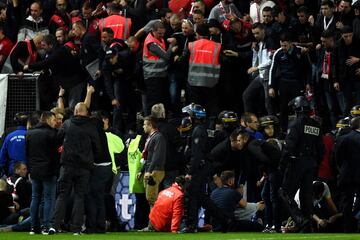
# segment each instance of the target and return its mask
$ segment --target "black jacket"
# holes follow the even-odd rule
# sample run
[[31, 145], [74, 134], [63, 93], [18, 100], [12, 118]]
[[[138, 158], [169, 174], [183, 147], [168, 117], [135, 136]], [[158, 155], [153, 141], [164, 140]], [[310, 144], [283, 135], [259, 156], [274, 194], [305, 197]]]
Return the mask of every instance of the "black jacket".
[[178, 151], [183, 144], [183, 142], [175, 126], [167, 122], [167, 120], [163, 119], [158, 119], [158, 123], [157, 123], [159, 131], [160, 131], [165, 138], [166, 142], [166, 152], [165, 171], [167, 171], [180, 170], [182, 166], [180, 157]]
[[277, 88], [279, 85], [278, 81], [279, 81], [277, 77], [278, 75], [277, 71], [279, 71], [281, 77], [281, 81], [291, 82], [298, 85], [304, 86], [310, 82], [310, 76], [311, 71], [309, 59], [308, 59], [307, 55], [303, 55], [299, 47], [295, 46], [286, 52], [281, 48], [277, 49], [274, 54], [272, 58], [272, 63], [270, 68], [269, 79], [269, 84], [270, 88]]
[[65, 45], [54, 50], [49, 56], [49, 57], [42, 61], [37, 62], [33, 64], [29, 65], [29, 69], [36, 71], [46, 69], [51, 69], [52, 76], [55, 82], [62, 86], [64, 89], [70, 88], [80, 83], [86, 79], [87, 74], [83, 67], [80, 64], [79, 59], [72, 55], [70, 51], [69, 51]]
[[26, 136], [26, 155], [29, 162], [29, 171], [32, 179], [37, 179], [42, 180], [49, 177], [56, 175], [58, 171], [60, 159], [60, 155], [58, 152], [58, 148], [62, 144], [61, 138], [58, 138], [56, 129], [51, 128], [48, 124], [40, 123], [33, 128], [27, 131]]
[[360, 148], [360, 132], [356, 130], [352, 130], [348, 135], [343, 136], [342, 141], [340, 141], [338, 146], [336, 155], [337, 161], [340, 165], [340, 170], [339, 185], [345, 185], [352, 184], [356, 185], [360, 184], [360, 163], [359, 159], [358, 152]]
[[64, 134], [64, 139], [63, 150], [61, 158], [61, 164], [65, 166], [71, 166], [77, 168], [87, 169], [91, 169], [96, 158], [102, 158], [101, 147], [102, 146], [100, 140], [97, 127], [89, 117], [75, 116], [65, 121], [61, 130], [61, 134]]
[[253, 140], [249, 145], [249, 151], [254, 155], [258, 161], [259, 159], [259, 164], [263, 166], [265, 171], [269, 173], [273, 172], [279, 168], [279, 164], [281, 156], [281, 149], [277, 148], [271, 144], [263, 140]]
[[201, 124], [196, 126], [193, 130], [191, 140], [191, 157], [190, 162], [189, 175], [194, 175], [198, 172], [200, 168], [202, 163], [203, 163], [207, 160], [208, 148], [208, 137], [207, 130], [205, 124]]
[[309, 117], [304, 114], [299, 116], [290, 124], [289, 128], [288, 133], [285, 140], [285, 153], [287, 156], [294, 157], [298, 160], [307, 159], [316, 160], [312, 163], [314, 163], [314, 167], [321, 162], [323, 156], [324, 148], [322, 140], [322, 133], [320, 128], [320, 124], [315, 120]]
[[339, 82], [343, 83], [344, 84], [350, 84], [355, 83], [355, 82], [360, 80], [358, 76], [356, 75], [355, 71], [360, 67], [360, 63], [357, 63], [351, 66], [346, 65], [346, 60], [351, 56], [353, 56], [359, 58], [360, 56], [360, 52], [359, 41], [357, 41], [353, 36], [353, 41], [351, 45], [346, 45], [343, 39], [341, 39], [338, 43], [337, 50], [338, 70], [338, 74]]
[[242, 170], [242, 162], [240, 158], [240, 151], [233, 149], [232, 149], [231, 145], [230, 138], [228, 137], [213, 148], [210, 153], [209, 158], [213, 165], [214, 171], [219, 177], [221, 173], [222, 172], [226, 170], [230, 170], [234, 171], [236, 182], [239, 178]]
[[84, 67], [86, 66], [95, 60], [98, 59], [99, 55], [100, 47], [100, 41], [98, 37], [94, 34], [89, 33], [85, 33], [81, 39], [81, 43], [80, 54], [81, 63]]

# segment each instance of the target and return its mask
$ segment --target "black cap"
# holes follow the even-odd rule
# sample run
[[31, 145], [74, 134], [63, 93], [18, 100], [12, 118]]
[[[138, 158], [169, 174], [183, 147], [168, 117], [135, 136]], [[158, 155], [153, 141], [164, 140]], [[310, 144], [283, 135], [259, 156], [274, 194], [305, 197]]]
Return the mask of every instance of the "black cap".
[[221, 29], [221, 24], [215, 19], [209, 19], [208, 24], [209, 28], [212, 27], [218, 28]]
[[351, 26], [346, 25], [342, 28], [341, 29], [341, 34], [352, 33], [353, 33], [353, 30]]

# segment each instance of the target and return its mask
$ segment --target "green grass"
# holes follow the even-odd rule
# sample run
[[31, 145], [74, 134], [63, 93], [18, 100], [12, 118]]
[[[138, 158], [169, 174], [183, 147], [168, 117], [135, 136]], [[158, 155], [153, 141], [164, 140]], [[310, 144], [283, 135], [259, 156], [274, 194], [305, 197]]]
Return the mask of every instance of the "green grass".
[[252, 233], [208, 233], [186, 234], [157, 233], [145, 233], [131, 232], [129, 233], [109, 233], [101, 235], [88, 235], [74, 236], [70, 234], [59, 234], [50, 236], [34, 235], [30, 235], [27, 233], [0, 233], [0, 240], [26, 240], [49, 239], [53, 240], [60, 239], [58, 240], [69, 239], [80, 239], [117, 240], [143, 240], [180, 240], [184, 239], [205, 240], [251, 240], [253, 239], [264, 240], [285, 239], [283, 240], [308, 239], [333, 240], [344, 239], [349, 240], [356, 239], [360, 239], [360, 234], [274, 234]]

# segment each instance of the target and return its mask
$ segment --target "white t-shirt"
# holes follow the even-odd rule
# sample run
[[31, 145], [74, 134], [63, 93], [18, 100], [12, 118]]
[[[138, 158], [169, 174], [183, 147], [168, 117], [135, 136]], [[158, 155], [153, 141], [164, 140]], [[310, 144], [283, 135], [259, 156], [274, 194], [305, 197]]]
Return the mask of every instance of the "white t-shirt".
[[[313, 199], [313, 206], [317, 206], [322, 199], [326, 199], [331, 198], [331, 194], [328, 186], [325, 182], [321, 182], [324, 184], [324, 190], [322, 194], [320, 199]], [[301, 204], [300, 206], [300, 200], [299, 195], [300, 189], [299, 189], [296, 194], [294, 198], [294, 199], [296, 202], [299, 208], [300, 208]], [[314, 183], [317, 181], [312, 182]]]

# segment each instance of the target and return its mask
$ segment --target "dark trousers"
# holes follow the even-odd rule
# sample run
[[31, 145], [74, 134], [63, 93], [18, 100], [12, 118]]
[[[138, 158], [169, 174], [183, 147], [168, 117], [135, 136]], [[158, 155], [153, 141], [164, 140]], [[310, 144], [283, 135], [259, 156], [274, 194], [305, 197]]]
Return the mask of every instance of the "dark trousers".
[[[120, 105], [119, 107], [115, 107], [113, 111], [113, 125], [114, 133], [119, 136], [123, 136], [126, 134], [126, 130], [130, 129], [135, 130], [136, 118], [136, 104], [135, 93], [131, 86], [130, 87], [129, 79], [115, 80], [113, 85], [115, 98], [119, 101]], [[127, 113], [127, 121], [126, 123], [123, 117], [123, 113]]]
[[280, 230], [281, 226], [280, 209], [280, 203], [278, 195], [278, 191], [280, 187], [281, 183], [281, 175], [279, 170], [275, 170], [274, 172], [270, 172], [266, 181], [263, 188], [262, 195], [262, 199], [264, 200], [265, 206], [265, 223], [269, 225], [270, 226], [275, 225], [275, 230]]
[[166, 78], [151, 78], [145, 79], [146, 93], [146, 106], [145, 113], [146, 115], [150, 115], [152, 106], [159, 103], [163, 103], [165, 107], [165, 109], [168, 109], [170, 96], [169, 98], [169, 84], [167, 76]]
[[[284, 208], [290, 215], [297, 224], [300, 224], [305, 218], [310, 220], [313, 208], [312, 204], [312, 183], [314, 179], [314, 175], [316, 160], [311, 158], [307, 159], [299, 159], [291, 160], [295, 162], [288, 163], [288, 167], [286, 168], [283, 180], [281, 189], [279, 191], [279, 195], [283, 203]], [[300, 187], [300, 193], [301, 211], [298, 207], [294, 199], [295, 194]]]
[[84, 203], [85, 195], [87, 194], [90, 174], [89, 170], [67, 166], [62, 166], [60, 170], [60, 175], [58, 183], [58, 188], [59, 194], [56, 201], [54, 215], [53, 213], [52, 225], [55, 229], [59, 229], [61, 224], [64, 219], [66, 210], [66, 202], [67, 198], [70, 194], [73, 187], [74, 187], [74, 200], [71, 217], [70, 230], [74, 232], [79, 232], [83, 223], [84, 211]]
[[[260, 113], [264, 107], [269, 115], [273, 115], [274, 111], [272, 106], [271, 99], [268, 94], [268, 81], [265, 81], [258, 76], [256, 78], [252, 80], [244, 92], [242, 96], [244, 105], [244, 112], [258, 113], [260, 109]], [[264, 96], [264, 100], [265, 102], [260, 101], [259, 97], [263, 95]]]
[[187, 87], [188, 91], [188, 98], [189, 96], [188, 102], [190, 103], [194, 103], [199, 104], [204, 107], [209, 115], [210, 116], [216, 116], [219, 112], [218, 102], [217, 97], [216, 87], [208, 88], [210, 87], [204, 87], [192, 86], [188, 85]]
[[86, 198], [86, 228], [88, 232], [95, 232], [100, 233], [105, 232], [106, 225], [105, 222], [106, 213], [105, 206], [105, 192], [106, 184], [112, 176], [111, 164], [108, 166], [96, 166], [91, 172], [90, 180], [89, 185], [90, 188]]
[[303, 90], [303, 86], [300, 84], [295, 82], [291, 82], [280, 80], [279, 92], [280, 98], [280, 122], [281, 128], [283, 132], [287, 132], [288, 122], [289, 108], [288, 103], [293, 99], [296, 97], [301, 95], [301, 90]]
[[201, 169], [199, 169], [197, 173], [193, 175], [191, 180], [188, 185], [185, 192], [185, 223], [187, 227], [193, 228], [197, 229], [198, 219], [198, 211], [199, 207], [203, 207], [214, 219], [221, 224], [224, 224], [226, 221], [226, 217], [218, 207], [217, 207], [206, 193], [206, 183], [209, 170], [206, 166]]
[[134, 219], [134, 229], [142, 229], [148, 226], [149, 220], [148, 215], [149, 217], [150, 207], [148, 202], [146, 199], [145, 193], [137, 193], [135, 194], [136, 198], [136, 207]]
[[360, 191], [360, 185], [354, 185], [348, 184], [350, 185], [342, 185], [340, 189], [341, 189], [341, 207], [343, 215], [344, 225], [344, 232], [354, 232], [354, 224], [355, 220], [354, 217], [354, 213], [356, 213], [360, 210], [356, 203], [354, 211], [353, 210], [354, 196], [356, 192], [358, 194]]

